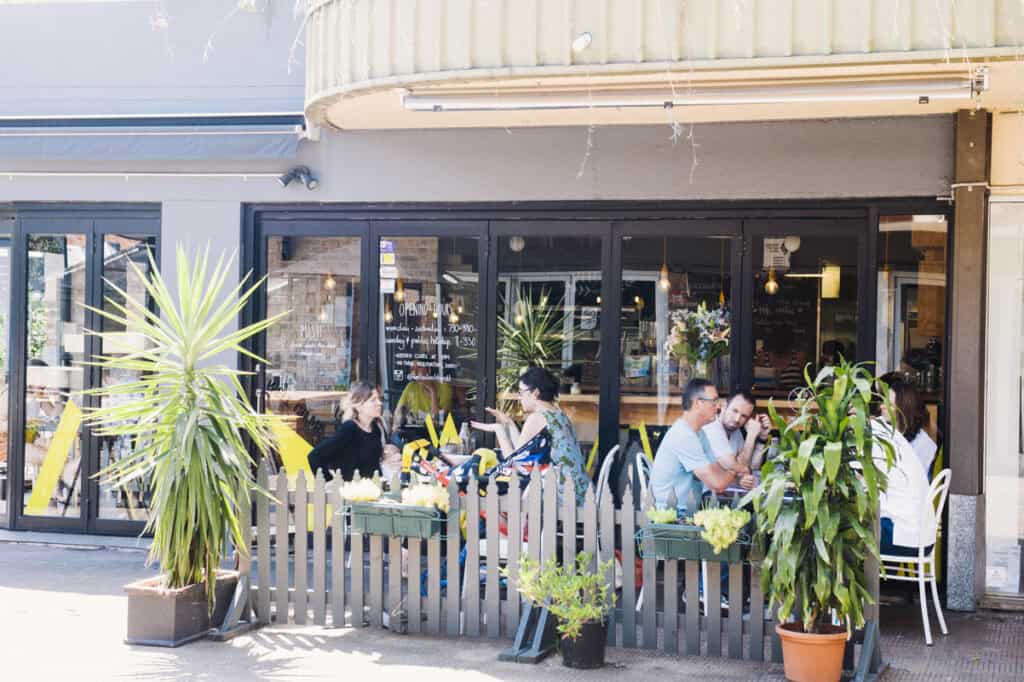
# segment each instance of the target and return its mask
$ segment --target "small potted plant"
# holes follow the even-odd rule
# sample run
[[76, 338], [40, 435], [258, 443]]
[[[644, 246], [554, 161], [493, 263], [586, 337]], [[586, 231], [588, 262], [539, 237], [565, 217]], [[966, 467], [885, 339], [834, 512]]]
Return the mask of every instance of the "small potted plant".
[[841, 361], [839, 366], [823, 368], [813, 380], [805, 371], [806, 387], [798, 394], [796, 416], [788, 423], [769, 405], [771, 421], [780, 434], [778, 456], [764, 464], [762, 482], [743, 499], [754, 503], [756, 532], [766, 548], [761, 571], [762, 586], [772, 605], [778, 605], [779, 624], [776, 630], [782, 641], [786, 677], [797, 682], [839, 681], [844, 650], [850, 628], [864, 625], [864, 604], [872, 602], [864, 564], [868, 555], [878, 556], [878, 544], [873, 529], [880, 494], [887, 488], [886, 472], [894, 459], [893, 447], [880, 430], [871, 428], [870, 405], [877, 400], [887, 400], [887, 389], [876, 390], [874, 377], [865, 367]]
[[614, 590], [604, 579], [611, 566], [611, 560], [598, 566], [596, 571], [591, 571], [592, 555], [586, 552], [580, 552], [573, 563], [562, 565], [552, 558], [542, 566], [525, 556], [520, 562], [518, 590], [522, 596], [536, 606], [545, 607], [555, 617], [561, 638], [560, 648], [565, 666], [582, 669], [598, 668], [604, 666], [609, 614], [614, 606]]
[[[130, 258], [125, 260], [146, 293], [137, 299], [112, 282], [106, 283], [116, 294], [107, 298], [104, 309], [90, 308], [118, 332], [96, 331], [104, 351], [88, 363], [115, 373], [130, 373], [135, 379], [87, 391], [100, 401], [101, 407], [86, 412], [86, 423], [100, 435], [122, 438], [133, 444], [133, 451], [98, 474], [122, 490], [141, 481], [151, 500], [146, 531], [154, 535], [148, 561], [158, 563], [164, 574], [128, 585], [127, 643], [174, 647], [203, 636], [211, 626], [220, 624], [235, 589], [237, 573], [219, 569], [228, 540], [242, 556], [249, 552], [247, 521], [238, 511], [249, 509], [251, 493], [256, 490], [250, 446], [263, 455], [272, 445], [270, 417], [255, 412], [239, 380], [240, 372], [215, 361], [219, 354], [237, 352], [252, 356], [240, 344], [271, 326], [281, 314], [236, 330], [232, 328], [246, 303], [262, 281], [246, 285], [245, 280], [225, 291], [224, 286], [231, 275], [233, 259], [221, 257], [211, 270], [208, 250], [198, 254], [193, 265], [179, 245], [177, 252], [177, 294], [172, 294], [150, 253], [150, 275], [145, 274]], [[124, 341], [125, 331], [145, 341], [142, 348]]]

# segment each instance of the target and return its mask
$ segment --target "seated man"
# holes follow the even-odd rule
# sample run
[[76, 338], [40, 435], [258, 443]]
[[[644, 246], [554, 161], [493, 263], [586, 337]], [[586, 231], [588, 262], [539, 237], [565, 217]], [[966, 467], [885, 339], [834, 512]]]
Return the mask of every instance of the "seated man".
[[[740, 390], [733, 394], [715, 420], [703, 427], [702, 431], [716, 460], [727, 469], [735, 469], [738, 464], [752, 471], [760, 469], [764, 459], [770, 426], [767, 414], [754, 415], [755, 399], [748, 390]], [[756, 480], [752, 474], [746, 474], [739, 481], [740, 486], [748, 490], [756, 486]]]
[[672, 426], [661, 441], [657, 451], [652, 469], [650, 483], [657, 507], [664, 508], [668, 503], [670, 492], [674, 492], [679, 513], [687, 514], [697, 510], [688, 508], [691, 492], [699, 502], [705, 488], [720, 493], [750, 470], [739, 465], [730, 469], [716, 461], [702, 432], [703, 427], [716, 419], [718, 396], [716, 387], [704, 379], [693, 379], [686, 386], [682, 395], [683, 414]]

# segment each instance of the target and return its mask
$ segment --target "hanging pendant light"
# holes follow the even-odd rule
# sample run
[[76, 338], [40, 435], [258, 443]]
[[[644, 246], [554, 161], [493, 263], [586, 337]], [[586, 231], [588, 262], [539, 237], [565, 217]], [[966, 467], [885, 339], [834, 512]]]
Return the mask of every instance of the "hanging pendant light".
[[324, 282], [324, 288], [329, 291], [333, 291], [336, 287], [337, 283], [335, 278], [329, 274]]
[[393, 320], [393, 314], [391, 308], [390, 303], [386, 302], [385, 304], [384, 319], [385, 323], [389, 323], [390, 324]]
[[448, 318], [449, 323], [454, 325], [459, 323], [459, 316], [455, 308], [453, 306], [450, 310]]
[[777, 294], [779, 290], [779, 284], [776, 278], [774, 267], [769, 270], [768, 278], [764, 285], [764, 289], [767, 294], [773, 296]]
[[669, 291], [671, 285], [667, 265], [667, 238], [663, 238], [663, 263], [660, 271], [659, 284], [660, 288], [664, 291]]
[[395, 290], [393, 296], [395, 301], [400, 303], [404, 301], [405, 296], [404, 285], [402, 278], [398, 277], [396, 281]]

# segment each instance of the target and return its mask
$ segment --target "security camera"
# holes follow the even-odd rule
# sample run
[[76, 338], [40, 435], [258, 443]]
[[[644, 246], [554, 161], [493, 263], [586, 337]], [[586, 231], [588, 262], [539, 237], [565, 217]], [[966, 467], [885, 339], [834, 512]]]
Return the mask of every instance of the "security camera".
[[309, 168], [305, 166], [296, 166], [291, 169], [277, 178], [282, 187], [286, 187], [294, 180], [299, 180], [304, 185], [306, 189], [312, 191], [318, 188], [319, 184], [318, 180], [314, 178]]

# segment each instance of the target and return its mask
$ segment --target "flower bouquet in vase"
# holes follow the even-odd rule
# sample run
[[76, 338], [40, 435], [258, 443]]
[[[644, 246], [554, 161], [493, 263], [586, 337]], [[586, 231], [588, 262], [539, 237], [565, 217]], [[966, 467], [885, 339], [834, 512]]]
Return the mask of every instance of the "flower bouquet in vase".
[[671, 323], [669, 336], [666, 342], [666, 350], [672, 358], [679, 362], [679, 384], [681, 389], [692, 378], [706, 378], [718, 386], [718, 358], [727, 354], [729, 350], [730, 323], [729, 312], [725, 307], [710, 309], [702, 302], [693, 310], [684, 309], [673, 311], [670, 316]]

